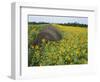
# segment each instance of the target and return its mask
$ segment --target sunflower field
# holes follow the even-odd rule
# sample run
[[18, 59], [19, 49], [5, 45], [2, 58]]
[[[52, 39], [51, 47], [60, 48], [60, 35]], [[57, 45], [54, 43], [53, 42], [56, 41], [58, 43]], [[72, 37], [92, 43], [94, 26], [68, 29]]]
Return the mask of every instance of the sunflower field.
[[59, 65], [66, 65], [83, 64], [87, 64], [88, 62], [88, 28], [86, 27], [87, 28], [81, 27], [67, 26], [56, 24], [51, 24], [53, 27], [59, 29], [61, 33], [63, 38], [59, 41], [55, 42], [56, 41], [48, 41], [48, 43], [46, 43], [45, 39], [42, 40], [42, 44], [40, 44], [44, 46], [43, 47], [37, 46], [39, 45], [33, 46], [32, 43], [37, 36], [37, 35], [41, 29], [42, 29], [48, 25], [50, 24], [29, 24], [28, 27], [28, 66], [42, 66]]

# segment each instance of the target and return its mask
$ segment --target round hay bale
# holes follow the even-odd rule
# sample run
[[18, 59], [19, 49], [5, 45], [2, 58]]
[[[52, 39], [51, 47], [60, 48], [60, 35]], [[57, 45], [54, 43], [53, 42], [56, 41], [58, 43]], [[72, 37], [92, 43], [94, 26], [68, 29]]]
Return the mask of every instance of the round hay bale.
[[33, 45], [37, 45], [41, 44], [43, 38], [44, 39], [47, 41], [58, 41], [62, 39], [62, 37], [61, 32], [57, 29], [51, 26], [47, 26], [49, 27], [44, 28], [38, 33], [37, 38], [33, 41]]

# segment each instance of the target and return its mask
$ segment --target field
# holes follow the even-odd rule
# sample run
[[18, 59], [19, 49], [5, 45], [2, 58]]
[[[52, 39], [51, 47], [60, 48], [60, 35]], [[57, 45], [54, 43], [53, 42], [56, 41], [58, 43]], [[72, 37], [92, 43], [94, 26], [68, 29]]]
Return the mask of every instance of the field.
[[[88, 30], [87, 27], [78, 27], [70, 26], [55, 24], [29, 24], [28, 27], [28, 66], [42, 66], [59, 65], [66, 65], [83, 64], [87, 64], [88, 62], [88, 36], [87, 38], [88, 34]], [[63, 37], [60, 41], [54, 42], [56, 41], [49, 41], [47, 44], [44, 38], [42, 41], [43, 43], [42, 42], [43, 47], [42, 49], [39, 45], [33, 46], [32, 43], [35, 39], [40, 30], [47, 26], [49, 26], [50, 25], [55, 28], [59, 30], [60, 30], [61, 33]]]

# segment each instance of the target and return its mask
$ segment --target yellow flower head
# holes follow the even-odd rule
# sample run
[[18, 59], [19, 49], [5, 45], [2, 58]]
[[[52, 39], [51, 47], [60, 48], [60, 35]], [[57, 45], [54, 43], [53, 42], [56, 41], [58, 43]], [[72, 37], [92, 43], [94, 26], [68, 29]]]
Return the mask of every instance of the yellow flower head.
[[36, 44], [35, 49], [38, 49], [40, 47], [37, 45]]
[[42, 42], [45, 43], [47, 41], [44, 39], [42, 39]]
[[35, 48], [34, 44], [33, 46], [32, 44], [32, 48]]

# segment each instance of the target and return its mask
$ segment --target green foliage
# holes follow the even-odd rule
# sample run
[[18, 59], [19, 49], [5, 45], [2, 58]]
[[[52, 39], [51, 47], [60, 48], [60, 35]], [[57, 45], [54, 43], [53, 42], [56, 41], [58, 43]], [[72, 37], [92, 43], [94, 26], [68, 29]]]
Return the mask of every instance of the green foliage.
[[56, 65], [60, 65], [77, 64], [87, 64], [88, 62], [88, 51], [87, 47], [88, 49], [87, 34], [87, 28], [76, 27], [78, 28], [71, 26], [65, 26], [56, 24], [52, 24], [53, 27], [59, 29], [61, 32], [63, 36], [63, 39], [59, 41], [49, 41], [46, 43], [45, 39], [43, 39], [40, 47], [39, 45], [33, 46], [32, 43], [35, 39], [37, 36], [37, 35], [41, 29], [45, 28], [45, 27], [50, 24], [29, 24], [28, 29], [28, 66], [41, 66]]

